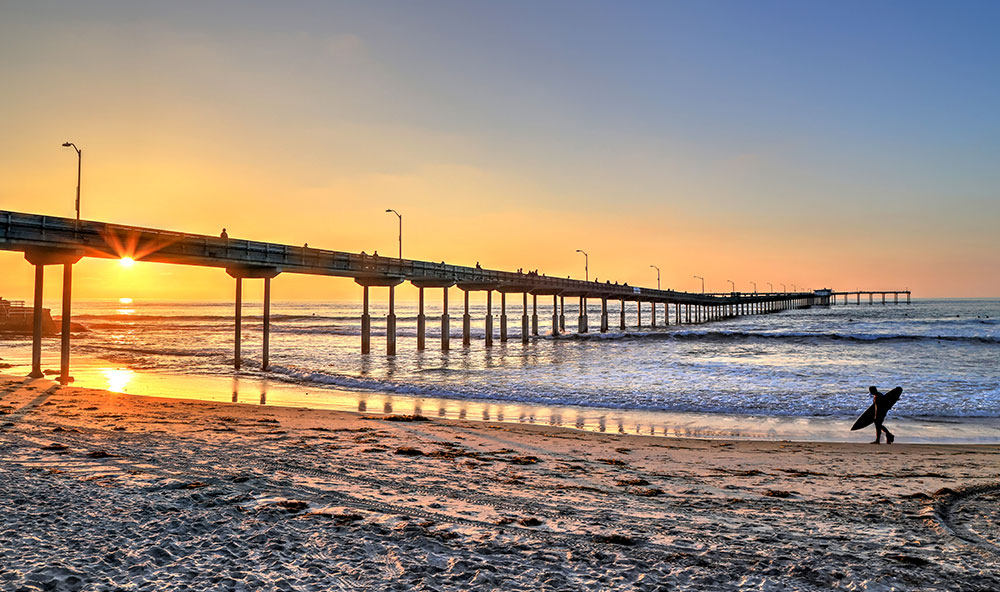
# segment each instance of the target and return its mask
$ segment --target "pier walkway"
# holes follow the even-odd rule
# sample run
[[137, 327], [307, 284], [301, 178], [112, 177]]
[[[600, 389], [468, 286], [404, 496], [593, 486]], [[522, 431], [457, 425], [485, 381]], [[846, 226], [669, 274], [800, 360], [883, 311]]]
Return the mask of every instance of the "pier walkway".
[[[369, 308], [370, 288], [388, 288], [386, 354], [396, 355], [395, 287], [407, 280], [419, 289], [417, 349], [425, 349], [424, 289], [442, 289], [443, 311], [441, 318], [441, 349], [450, 349], [449, 288], [456, 287], [464, 292], [463, 346], [471, 345], [471, 318], [469, 311], [469, 292], [486, 292], [485, 345], [492, 346], [495, 336], [492, 293], [500, 294], [499, 339], [507, 342], [507, 295], [521, 295], [521, 340], [526, 343], [539, 334], [538, 297], [552, 296], [552, 334], [565, 332], [565, 298], [579, 298], [578, 333], [588, 332], [587, 299], [600, 300], [600, 332], [610, 330], [609, 300], [620, 304], [618, 328], [626, 330], [626, 303], [635, 303], [639, 327], [643, 323], [643, 308], [648, 309], [649, 327], [657, 327], [657, 308], [662, 307], [662, 324], [697, 323], [747, 314], [761, 314], [799, 307], [830, 304], [835, 295], [854, 294], [824, 290], [809, 292], [701, 294], [663, 290], [613, 283], [548, 277], [543, 274], [515, 272], [345, 252], [232, 238], [175, 232], [165, 230], [0, 210], [0, 250], [23, 251], [28, 262], [35, 266], [32, 376], [41, 376], [40, 353], [44, 265], [63, 265], [61, 380], [68, 381], [72, 266], [84, 256], [223, 268], [235, 281], [234, 366], [241, 368], [242, 280], [262, 279], [264, 283], [262, 367], [268, 368], [270, 321], [270, 281], [281, 273], [294, 273], [352, 278], [362, 288], [361, 353], [370, 353], [371, 331]], [[906, 294], [909, 303], [909, 292], [875, 292], [871, 294]]]

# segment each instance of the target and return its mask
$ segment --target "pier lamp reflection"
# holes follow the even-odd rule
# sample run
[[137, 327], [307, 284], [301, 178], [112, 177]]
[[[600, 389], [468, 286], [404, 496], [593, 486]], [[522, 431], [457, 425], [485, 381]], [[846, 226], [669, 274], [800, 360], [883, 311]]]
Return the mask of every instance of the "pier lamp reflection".
[[124, 393], [126, 387], [133, 377], [134, 373], [131, 369], [115, 369], [108, 368], [102, 369], [102, 373], [107, 381], [108, 385], [106, 389], [112, 392]]

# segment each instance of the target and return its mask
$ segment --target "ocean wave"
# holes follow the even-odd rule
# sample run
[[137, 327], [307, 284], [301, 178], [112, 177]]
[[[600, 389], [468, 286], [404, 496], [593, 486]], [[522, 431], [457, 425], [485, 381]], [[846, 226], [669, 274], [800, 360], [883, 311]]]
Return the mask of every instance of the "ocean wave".
[[615, 339], [636, 340], [649, 339], [701, 341], [770, 340], [796, 340], [878, 342], [918, 342], [922, 341], [933, 342], [940, 341], [988, 344], [1000, 344], [1000, 337], [977, 335], [940, 335], [853, 333], [780, 332], [712, 331], [697, 331], [683, 330], [667, 331], [659, 331], [612, 333], [568, 333], [560, 337], [564, 339]]

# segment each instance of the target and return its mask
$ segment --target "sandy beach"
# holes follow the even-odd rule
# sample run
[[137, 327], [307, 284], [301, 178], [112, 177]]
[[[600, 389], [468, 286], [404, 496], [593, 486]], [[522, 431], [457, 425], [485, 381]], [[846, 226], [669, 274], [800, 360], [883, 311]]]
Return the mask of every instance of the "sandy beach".
[[460, 421], [144, 397], [62, 386], [50, 381], [1, 376], [0, 387], [0, 588], [7, 590], [730, 590], [1000, 590], [1000, 533], [998, 517], [1000, 447], [988, 445], [856, 444], [698, 440], [596, 433], [543, 426]]

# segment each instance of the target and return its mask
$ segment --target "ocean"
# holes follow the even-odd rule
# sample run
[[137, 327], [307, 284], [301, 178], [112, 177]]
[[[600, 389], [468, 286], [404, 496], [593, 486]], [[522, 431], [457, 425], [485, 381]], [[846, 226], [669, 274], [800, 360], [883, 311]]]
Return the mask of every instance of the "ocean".
[[[427, 305], [427, 350], [416, 351], [416, 303], [397, 303], [398, 356], [385, 356], [385, 308], [372, 308], [372, 354], [360, 354], [360, 302], [272, 303], [271, 372], [260, 372], [261, 304], [244, 304], [243, 369], [233, 382], [233, 307], [232, 303], [75, 302], [74, 319], [88, 329], [73, 335], [74, 374], [79, 385], [158, 395], [152, 381], [122, 379], [127, 375], [202, 379], [202, 389], [226, 391], [205, 398], [241, 397], [237, 384], [245, 391], [273, 391], [270, 402], [376, 410], [421, 411], [447, 416], [554, 423], [579, 427], [660, 434], [782, 438], [857, 439], [872, 436], [840, 433], [870, 402], [866, 387], [903, 387], [905, 393], [889, 418], [912, 422], [923, 441], [1000, 441], [1000, 299], [913, 300], [912, 304], [841, 304], [746, 316], [694, 325], [662, 325], [662, 306], [658, 310], [658, 329], [649, 328], [649, 305], [644, 308], [643, 328], [636, 328], [635, 303], [627, 304], [627, 331], [618, 330], [618, 303], [610, 307], [612, 332], [599, 334], [599, 304], [589, 306], [590, 334], [576, 335], [576, 300], [566, 302], [566, 335], [551, 336], [551, 297], [539, 298], [539, 336], [522, 346], [520, 297], [509, 299], [508, 343], [499, 342], [499, 304], [494, 302], [495, 347], [484, 347], [485, 305], [472, 306], [473, 343], [464, 349], [461, 342], [461, 301], [453, 296], [451, 311], [451, 352], [440, 351], [440, 306]], [[0, 342], [0, 356], [15, 366], [25, 365], [30, 354], [27, 338], [6, 336]], [[58, 338], [47, 338], [44, 343], [46, 368], [58, 366]]]

